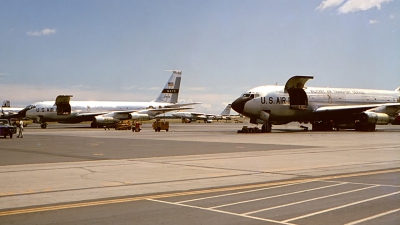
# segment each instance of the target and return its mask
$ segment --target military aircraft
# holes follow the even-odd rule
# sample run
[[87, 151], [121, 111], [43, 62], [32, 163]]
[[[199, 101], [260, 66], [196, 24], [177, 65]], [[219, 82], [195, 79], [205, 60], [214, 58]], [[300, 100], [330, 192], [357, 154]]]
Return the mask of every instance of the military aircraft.
[[210, 117], [213, 117], [211, 118], [218, 121], [219, 120], [231, 120], [230, 113], [232, 106], [231, 108], [231, 104], [228, 104], [225, 109], [221, 112], [221, 114], [214, 115], [210, 115]]
[[171, 114], [173, 116], [177, 118], [181, 118], [183, 120], [194, 121], [199, 120], [203, 120], [206, 124], [206, 122], [210, 122], [213, 120], [228, 120], [232, 119], [230, 117], [231, 104], [228, 104], [225, 109], [221, 112], [222, 113], [217, 115], [215, 114], [209, 114], [194, 112], [175, 112]]
[[156, 100], [148, 102], [133, 102], [111, 101], [70, 101], [72, 95], [59, 95], [55, 101], [47, 101], [37, 102], [20, 111], [20, 115], [34, 120], [41, 124], [41, 128], [47, 128], [47, 122], [72, 123], [79, 123], [85, 121], [92, 121], [91, 127], [97, 127], [105, 125], [113, 125], [119, 121], [128, 119], [139, 120], [150, 120], [159, 114], [171, 111], [186, 109], [191, 109], [183, 106], [187, 106], [195, 104], [199, 104], [199, 102], [191, 103], [178, 103], [178, 97], [181, 80], [181, 76], [182, 72], [174, 69], [171, 76], [165, 86]]
[[10, 105], [10, 101], [8, 100], [4, 100], [0, 110], [0, 118], [5, 119], [9, 119], [14, 118], [19, 114], [17, 113], [23, 109], [24, 108], [20, 108], [12, 107]]
[[311, 123], [313, 131], [323, 131], [345, 129], [354, 129], [358, 131], [375, 131], [377, 125], [385, 125], [394, 122], [397, 114], [400, 110], [400, 87], [393, 91], [387, 90], [383, 90], [340, 88], [305, 87], [307, 80], [313, 79], [313, 76], [294, 76], [289, 79], [285, 86], [267, 85], [253, 88], [244, 93], [232, 103], [232, 108], [237, 112], [245, 116], [250, 118], [250, 122], [254, 124], [262, 124], [261, 132], [271, 132], [272, 125], [284, 124], [296, 121], [302, 123]]

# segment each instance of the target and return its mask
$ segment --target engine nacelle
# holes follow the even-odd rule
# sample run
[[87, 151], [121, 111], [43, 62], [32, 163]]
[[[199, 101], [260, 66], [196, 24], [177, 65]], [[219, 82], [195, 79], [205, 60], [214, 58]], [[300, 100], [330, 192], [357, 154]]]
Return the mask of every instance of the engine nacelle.
[[98, 124], [113, 124], [115, 123], [119, 121], [117, 120], [112, 117], [96, 116], [95, 118], [95, 122]]
[[387, 114], [383, 113], [365, 112], [361, 112], [359, 118], [360, 122], [365, 124], [366, 123], [381, 125], [386, 125], [389, 123], [393, 122], [394, 118], [391, 117]]
[[143, 121], [147, 120], [151, 120], [152, 118], [147, 114], [141, 114], [135, 113], [131, 113], [132, 119], [135, 120]]

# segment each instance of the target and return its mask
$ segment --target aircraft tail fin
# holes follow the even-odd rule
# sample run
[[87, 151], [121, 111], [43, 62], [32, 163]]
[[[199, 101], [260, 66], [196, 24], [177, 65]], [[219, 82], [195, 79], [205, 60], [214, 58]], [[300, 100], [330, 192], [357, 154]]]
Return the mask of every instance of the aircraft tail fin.
[[2, 106], [3, 107], [10, 107], [10, 101], [8, 100], [4, 100]]
[[228, 104], [224, 110], [222, 111], [221, 115], [224, 116], [229, 116], [230, 114], [231, 108], [231, 104]]
[[172, 103], [177, 103], [178, 101], [179, 90], [181, 81], [181, 75], [182, 71], [176, 70], [171, 70], [172, 74], [161, 93], [160, 94], [155, 101], [155, 102]]
[[400, 93], [400, 86], [394, 91], [399, 91]]

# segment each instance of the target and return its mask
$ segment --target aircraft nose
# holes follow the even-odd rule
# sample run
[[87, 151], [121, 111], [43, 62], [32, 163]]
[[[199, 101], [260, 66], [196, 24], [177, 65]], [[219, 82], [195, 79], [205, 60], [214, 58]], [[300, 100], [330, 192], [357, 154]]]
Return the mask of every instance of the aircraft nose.
[[241, 97], [237, 98], [234, 102], [233, 101], [231, 105], [232, 109], [233, 109], [240, 114], [242, 114], [244, 110], [245, 103], [250, 100], [250, 98], [244, 97]]

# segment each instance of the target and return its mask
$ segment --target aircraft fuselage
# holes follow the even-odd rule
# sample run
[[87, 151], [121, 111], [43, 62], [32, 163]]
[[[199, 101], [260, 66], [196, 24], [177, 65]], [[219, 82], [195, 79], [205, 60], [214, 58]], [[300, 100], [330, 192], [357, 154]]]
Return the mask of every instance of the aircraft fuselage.
[[[42, 102], [38, 102], [30, 106], [32, 108], [26, 111], [26, 117], [32, 119], [39, 119], [43, 122], [54, 122], [73, 123], [77, 123], [85, 121], [93, 121], [94, 116], [97, 113], [103, 113], [119, 111], [134, 111], [150, 109], [163, 108], [168, 107], [174, 105], [170, 103], [148, 102], [129, 102], [107, 101], [70, 101], [69, 103], [70, 109], [60, 113], [57, 109], [57, 107], [54, 103], [54, 101], [44, 101]], [[83, 113], [87, 114], [92, 113], [94, 115], [83, 116], [79, 115]], [[124, 118], [129, 114], [123, 114], [121, 119], [126, 119]]]
[[[329, 121], [334, 120], [340, 123], [354, 123], [359, 115], [357, 110], [351, 108], [352, 104], [358, 107], [377, 104], [377, 106], [392, 103], [400, 103], [400, 95], [398, 91], [360, 89], [342, 88], [333, 88], [305, 87], [300, 90], [304, 90], [305, 96], [300, 93], [293, 93], [290, 95], [288, 91], [285, 91], [285, 86], [272, 86], [267, 85], [254, 88], [246, 92], [232, 103], [232, 108], [239, 113], [250, 118], [251, 123], [258, 124], [262, 124], [266, 121], [271, 124], [285, 124], [293, 121], [304, 122], [313, 122], [325, 120]], [[341, 112], [336, 114], [335, 110], [336, 106], [343, 108], [350, 107], [341, 111], [346, 111], [346, 113]], [[317, 112], [320, 107], [329, 107], [322, 112]]]

